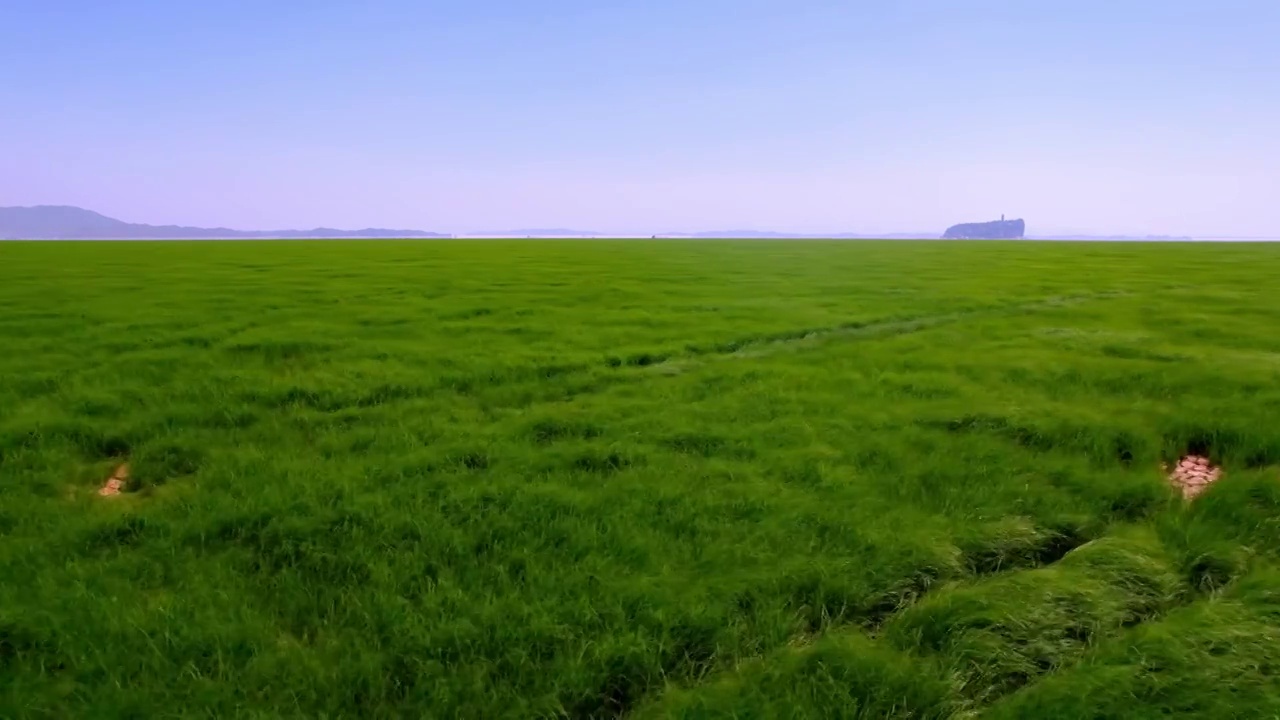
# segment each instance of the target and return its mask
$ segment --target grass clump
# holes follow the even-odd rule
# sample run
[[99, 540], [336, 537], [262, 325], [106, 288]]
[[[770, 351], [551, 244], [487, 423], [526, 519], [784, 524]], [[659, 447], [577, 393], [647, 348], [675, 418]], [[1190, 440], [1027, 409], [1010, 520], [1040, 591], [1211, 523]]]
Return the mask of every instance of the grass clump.
[[987, 703], [1075, 660], [1098, 638], [1147, 620], [1177, 603], [1186, 590], [1152, 535], [1144, 533], [1135, 537], [1112, 536], [1095, 540], [1074, 550], [1053, 566], [988, 578], [969, 585], [941, 590], [895, 616], [885, 627], [885, 639], [896, 648], [938, 655], [958, 678], [959, 692], [979, 705]]
[[1146, 624], [1102, 642], [1080, 664], [1015, 693], [993, 707], [988, 718], [1168, 718], [1271, 717], [1280, 705], [1275, 676], [1280, 667], [1280, 572], [1262, 567], [1225, 596], [1175, 610], [1158, 622]]
[[636, 713], [637, 718], [731, 718], [754, 717], [789, 718], [823, 717], [868, 720], [891, 718], [922, 720], [949, 718], [956, 711], [948, 685], [931, 671], [933, 667], [856, 635], [841, 633], [798, 647], [787, 647], [761, 659], [748, 662], [730, 674], [692, 689], [675, 688], [663, 695], [660, 700]]

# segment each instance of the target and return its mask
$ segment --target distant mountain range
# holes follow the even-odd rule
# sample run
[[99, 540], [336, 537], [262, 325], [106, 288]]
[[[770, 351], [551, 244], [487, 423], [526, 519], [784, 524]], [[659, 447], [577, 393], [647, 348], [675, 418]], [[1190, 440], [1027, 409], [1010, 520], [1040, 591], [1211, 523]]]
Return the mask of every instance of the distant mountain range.
[[[500, 232], [457, 235], [416, 230], [372, 228], [353, 230], [333, 229], [251, 231], [166, 225], [161, 226], [123, 222], [89, 210], [71, 206], [37, 206], [33, 207], [0, 207], [0, 239], [58, 240], [63, 239], [144, 240], [180, 239], [236, 239], [411, 238], [492, 237], [577, 238], [650, 237], [647, 233], [619, 234], [561, 228], [521, 229]], [[726, 230], [689, 233], [671, 232], [652, 234], [653, 238], [674, 239], [924, 239], [939, 237], [935, 232], [891, 233], [806, 233], [748, 230]], [[966, 224], [950, 227], [944, 237], [1022, 237], [1026, 227], [1021, 220]], [[1068, 235], [1035, 235], [1025, 237], [1040, 240], [1191, 240], [1180, 236]]]
[[168, 225], [160, 226], [125, 222], [108, 217], [96, 212], [72, 206], [36, 206], [32, 207], [0, 207], [0, 239], [217, 239], [296, 238], [447, 238], [451, 235], [423, 231], [370, 228], [358, 230], [344, 230], [329, 228], [317, 228], [310, 230], [243, 231], [224, 228], [203, 228]]

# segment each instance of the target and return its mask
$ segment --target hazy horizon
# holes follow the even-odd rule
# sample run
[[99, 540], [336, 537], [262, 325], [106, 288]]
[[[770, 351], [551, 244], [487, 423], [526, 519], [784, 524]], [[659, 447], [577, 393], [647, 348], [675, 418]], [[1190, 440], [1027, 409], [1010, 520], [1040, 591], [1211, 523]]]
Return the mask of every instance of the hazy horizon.
[[1280, 135], [1279, 4], [1265, 1], [1080, 2], [1068, 5], [981, 1], [874, 4], [708, 0], [613, 7], [577, 0], [537, 4], [391, 1], [377, 4], [232, 1], [207, 5], [10, 1], [0, 25], [0, 63], [9, 70], [0, 122], [0, 206], [75, 205], [129, 222], [248, 229], [388, 227], [468, 234], [507, 228], [568, 228], [615, 234], [751, 230], [803, 233], [939, 232], [956, 223], [1022, 216], [1031, 235], [1280, 236]]

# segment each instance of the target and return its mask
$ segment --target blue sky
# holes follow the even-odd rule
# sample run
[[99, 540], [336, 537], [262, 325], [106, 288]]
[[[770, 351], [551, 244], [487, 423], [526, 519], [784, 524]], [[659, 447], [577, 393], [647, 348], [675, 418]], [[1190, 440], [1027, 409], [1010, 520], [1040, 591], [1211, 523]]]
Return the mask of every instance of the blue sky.
[[750, 228], [800, 231], [939, 232], [951, 223], [1008, 215], [1026, 217], [1029, 232], [1280, 235], [1280, 3], [1275, 0], [1086, 0], [817, 2], [813, 0], [485, 1], [432, 2], [0, 0], [0, 205], [75, 204], [129, 221], [254, 228], [383, 226], [466, 232], [533, 227], [565, 227], [631, 233]]

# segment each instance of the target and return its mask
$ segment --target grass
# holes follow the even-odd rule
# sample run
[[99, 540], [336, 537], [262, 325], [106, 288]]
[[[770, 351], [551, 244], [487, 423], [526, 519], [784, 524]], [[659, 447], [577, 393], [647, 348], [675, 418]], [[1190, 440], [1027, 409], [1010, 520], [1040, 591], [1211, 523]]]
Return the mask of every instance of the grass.
[[[1274, 717], [1280, 714], [1280, 328], [1280, 247], [1269, 245], [861, 242], [250, 242], [238, 243], [0, 243], [0, 688], [0, 717], [724, 717], [991, 718]], [[1224, 465], [1227, 477], [1190, 505], [1164, 484], [1158, 465], [1193, 449]], [[94, 492], [121, 461], [132, 466], [130, 493], [106, 500]]]

